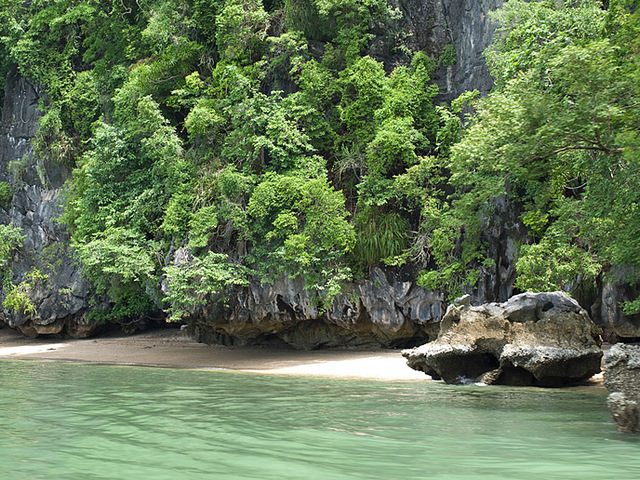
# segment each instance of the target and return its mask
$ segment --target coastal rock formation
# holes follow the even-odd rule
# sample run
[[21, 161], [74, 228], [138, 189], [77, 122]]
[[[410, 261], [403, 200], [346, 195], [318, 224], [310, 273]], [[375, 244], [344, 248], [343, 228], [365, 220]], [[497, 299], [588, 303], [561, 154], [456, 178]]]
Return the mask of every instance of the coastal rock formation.
[[[0, 223], [20, 227], [26, 239], [10, 263], [9, 274], [14, 285], [22, 284], [30, 272], [39, 271], [46, 275], [28, 285], [28, 295], [37, 314], [5, 310], [0, 314], [0, 322], [29, 335], [52, 334], [91, 335], [98, 325], [87, 319], [86, 312], [90, 309], [91, 287], [82, 277], [68, 245], [68, 235], [56, 220], [61, 212], [60, 198], [61, 188], [70, 174], [70, 167], [34, 154], [32, 145], [41, 115], [37, 107], [43, 96], [37, 87], [14, 71], [10, 73], [5, 84], [0, 137], [0, 180], [11, 184], [12, 198], [0, 211]], [[271, 285], [254, 284], [237, 294], [228, 307], [212, 306], [209, 310], [231, 312], [223, 321], [211, 327], [211, 312], [206, 312], [195, 327], [203, 339], [249, 343], [274, 337], [289, 344], [313, 348], [322, 345], [404, 345], [411, 338], [426, 340], [432, 335], [441, 316], [442, 295], [420, 289], [412, 282], [378, 270], [365, 281], [351, 287], [351, 292], [338, 298], [326, 312], [319, 312], [315, 301], [302, 287], [302, 282], [284, 278]], [[455, 59], [440, 68], [437, 77], [444, 99], [453, 98], [468, 88], [488, 91], [492, 83], [481, 53], [490, 42], [495, 26], [488, 18], [488, 12], [503, 4], [503, 0], [484, 0], [473, 2], [462, 0], [435, 1], [393, 0], [402, 15], [398, 27], [412, 49], [425, 51], [437, 58], [447, 48], [455, 53]], [[407, 59], [394, 58], [395, 53], [384, 49], [384, 42], [373, 41], [371, 53], [391, 65]], [[389, 32], [379, 31], [380, 39]], [[9, 293], [5, 290], [0, 296], [1, 300]]]
[[440, 336], [433, 342], [403, 352], [409, 366], [448, 383], [482, 382], [490, 384], [558, 386], [580, 382], [599, 372], [602, 353], [600, 346], [599, 329], [577, 302], [560, 292], [547, 293], [526, 293], [515, 296], [505, 303], [491, 303], [475, 307], [468, 304], [468, 298], [449, 308], [441, 323]]
[[[400, 276], [396, 271], [375, 269], [367, 279], [352, 285], [325, 310], [320, 311], [317, 298], [305, 290], [302, 281], [284, 277], [270, 284], [252, 283], [248, 288], [237, 290], [225, 304], [211, 304], [194, 315], [193, 328], [201, 340], [231, 344], [277, 342], [304, 348], [345, 345], [404, 346], [434, 338], [443, 312], [443, 294], [419, 288], [415, 283], [415, 273]], [[27, 290], [36, 314], [6, 310], [0, 314], [0, 321], [29, 335], [52, 334], [90, 335], [98, 326], [86, 316], [94, 300], [90, 285], [83, 279], [68, 244], [68, 235], [55, 219], [61, 214], [60, 201], [61, 187], [70, 174], [70, 166], [34, 155], [32, 144], [40, 116], [37, 106], [43, 95], [32, 83], [13, 71], [6, 81], [0, 140], [0, 180], [11, 184], [12, 198], [0, 211], [0, 223], [18, 226], [25, 235], [24, 245], [11, 260], [8, 274], [13, 285], [21, 285], [30, 273], [38, 271], [46, 276], [29, 283]], [[504, 0], [390, 0], [402, 14], [397, 23], [398, 31], [373, 30], [378, 38], [371, 40], [370, 53], [389, 68], [408, 61], [408, 50], [425, 51], [440, 62], [434, 78], [440, 86], [442, 100], [450, 100], [466, 90], [477, 89], [485, 94], [493, 84], [481, 53], [492, 41], [495, 27], [488, 13], [504, 4]], [[497, 198], [495, 215], [486, 221], [483, 239], [490, 261], [479, 268], [479, 282], [472, 294], [474, 303], [507, 300], [513, 293], [518, 246], [524, 235], [519, 212], [503, 198]], [[601, 300], [593, 317], [622, 338], [640, 338], [640, 317], [626, 317], [619, 308], [620, 301], [632, 298], [635, 293], [620, 283], [604, 283], [597, 295]], [[398, 34], [409, 49], [392, 49]]]
[[[25, 238], [24, 243], [12, 260], [9, 274], [13, 284], [18, 285], [27, 280], [28, 273], [36, 271], [41, 272], [37, 281], [30, 281], [24, 286], [36, 313], [26, 313], [6, 310], [2, 311], [2, 318], [7, 325], [29, 335], [65, 333], [74, 336], [87, 336], [95, 330], [96, 324], [87, 320], [84, 314], [87, 309], [91, 286], [80, 275], [79, 268], [69, 252], [68, 237], [63, 228], [56, 220], [61, 214], [60, 195], [63, 184], [70, 174], [69, 167], [35, 156], [33, 150], [32, 141], [35, 136], [40, 116], [38, 105], [41, 95], [35, 86], [14, 71], [7, 77], [0, 135], [0, 180], [10, 185], [13, 195], [6, 208], [0, 208], [0, 223], [19, 227]], [[1, 298], [8, 294], [6, 284]]]
[[608, 335], [607, 341], [614, 343], [619, 339], [626, 341], [640, 341], [640, 314], [626, 315], [622, 309], [624, 302], [636, 299], [640, 294], [640, 289], [636, 286], [630, 285], [624, 280], [634, 274], [627, 268], [616, 266], [611, 269], [601, 283], [596, 301], [592, 307], [592, 316], [598, 319]]
[[619, 431], [636, 433], [640, 432], [640, 345], [622, 344], [616, 344], [605, 354], [604, 375], [605, 385], [610, 393], [607, 402], [609, 408], [618, 427]]
[[246, 288], [238, 289], [225, 304], [214, 304], [194, 313], [191, 328], [196, 337], [202, 342], [232, 345], [275, 344], [304, 349], [343, 346], [363, 347], [368, 346], [400, 347], [423, 342], [435, 338], [442, 313], [444, 296], [423, 289], [411, 282], [374, 268], [370, 279], [350, 286], [346, 292], [335, 299], [331, 306], [323, 311], [318, 305], [318, 299], [305, 289], [302, 280], [283, 277], [268, 286], [254, 282]]

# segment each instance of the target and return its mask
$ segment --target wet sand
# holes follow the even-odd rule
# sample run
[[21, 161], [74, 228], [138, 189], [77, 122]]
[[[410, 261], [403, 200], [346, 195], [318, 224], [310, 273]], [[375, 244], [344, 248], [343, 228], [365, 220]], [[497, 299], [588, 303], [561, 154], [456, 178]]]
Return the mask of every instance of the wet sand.
[[407, 380], [426, 381], [429, 377], [408, 367], [399, 351], [371, 351], [331, 350], [306, 352], [259, 347], [233, 348], [206, 345], [195, 342], [184, 332], [176, 330], [158, 330], [130, 336], [107, 336], [93, 339], [79, 340], [42, 338], [28, 339], [6, 328], [0, 330], [0, 359], [63, 361], [106, 364], [150, 366], [210, 370], [217, 369], [266, 374], [393, 380]]

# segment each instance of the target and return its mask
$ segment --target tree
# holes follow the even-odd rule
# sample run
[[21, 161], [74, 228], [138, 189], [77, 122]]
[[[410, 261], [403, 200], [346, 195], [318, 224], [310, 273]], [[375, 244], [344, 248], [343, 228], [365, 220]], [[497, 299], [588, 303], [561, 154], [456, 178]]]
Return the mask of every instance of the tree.
[[[638, 28], [638, 14], [620, 2], [611, 2], [610, 11], [603, 10], [598, 2], [529, 2], [511, 0], [495, 15], [501, 25], [487, 58], [498, 87], [477, 105], [477, 112], [460, 142], [451, 149], [451, 180], [458, 190], [450, 210], [441, 217], [442, 225], [434, 230], [431, 238], [434, 245], [445, 239], [446, 250], [462, 261], [464, 271], [483, 261], [481, 235], [483, 219], [492, 214], [492, 200], [504, 194], [520, 209], [522, 222], [529, 230], [529, 244], [521, 247], [517, 286], [524, 289], [572, 289], [578, 281], [588, 283], [612, 264], [639, 266], [637, 235], [640, 225], [634, 214], [639, 201], [638, 166], [638, 103], [637, 42], [629, 41]], [[439, 260], [442, 269], [452, 261], [442, 256]]]

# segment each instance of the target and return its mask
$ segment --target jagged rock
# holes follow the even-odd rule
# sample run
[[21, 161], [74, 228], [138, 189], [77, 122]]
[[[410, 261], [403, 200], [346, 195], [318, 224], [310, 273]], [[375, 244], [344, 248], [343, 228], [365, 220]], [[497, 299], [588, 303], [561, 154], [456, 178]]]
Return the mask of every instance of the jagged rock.
[[[456, 61], [450, 65], [442, 65], [436, 73], [436, 79], [441, 89], [441, 98], [449, 100], [455, 98], [465, 91], [477, 89], [482, 93], [487, 93], [493, 84], [483, 56], [483, 51], [492, 41], [496, 25], [489, 17], [489, 13], [503, 5], [504, 0], [425, 0], [421, 1], [409, 0], [394, 0], [390, 2], [401, 11], [400, 31], [407, 46], [414, 51], [425, 51], [436, 57], [447, 48], [454, 48]], [[384, 50], [382, 46], [377, 49], [374, 41], [373, 55], [381, 58], [388, 63], [399, 63], [394, 57], [400, 53]]]
[[450, 306], [442, 321], [439, 336], [434, 342], [403, 352], [409, 366], [448, 383], [460, 383], [480, 381], [493, 384], [557, 386], [584, 381], [600, 371], [601, 350], [600, 345], [599, 329], [577, 302], [560, 292], [547, 293], [526, 293], [515, 296], [505, 303], [490, 303], [475, 307], [466, 305]]
[[[5, 96], [0, 129], [0, 180], [10, 183], [14, 194], [8, 209], [0, 209], [0, 223], [20, 227], [25, 237], [24, 243], [11, 263], [11, 273], [13, 284], [19, 284], [35, 267], [47, 276], [46, 280], [40, 280], [30, 288], [29, 295], [37, 313], [33, 316], [7, 311], [2, 312], [2, 318], [6, 324], [30, 336], [41, 334], [66, 334], [82, 337], [92, 334], [97, 327], [96, 323], [86, 319], [85, 314], [91, 292], [90, 285], [81, 277], [78, 265], [74, 262], [68, 246], [68, 236], [61, 225], [55, 220], [61, 215], [60, 195], [63, 184], [70, 174], [69, 167], [35, 157], [32, 146], [32, 140], [36, 134], [40, 114], [38, 104], [41, 94], [35, 86], [14, 71], [8, 75], [5, 87]], [[7, 292], [2, 292], [3, 299]]]
[[607, 403], [620, 432], [640, 432], [640, 345], [616, 344], [605, 354], [604, 371], [604, 379], [606, 387], [610, 393]]
[[[270, 285], [253, 282], [248, 288], [237, 291], [226, 305], [213, 304], [192, 315], [192, 330], [197, 339], [212, 344], [240, 345], [272, 343], [306, 349], [340, 346], [369, 346], [402, 347], [415, 345], [437, 337], [439, 322], [444, 314], [443, 303], [444, 293], [432, 292], [416, 286], [411, 277], [401, 279], [394, 273], [375, 268], [367, 280], [348, 287], [346, 293], [338, 297], [326, 312], [319, 312], [316, 297], [304, 289], [303, 281], [282, 277]], [[506, 300], [512, 294], [517, 256], [517, 240], [524, 236], [517, 213], [502, 196], [495, 200], [495, 215], [486, 221], [486, 232], [493, 237], [488, 243], [493, 265], [480, 270], [481, 278], [478, 289], [460, 299], [464, 303]], [[189, 256], [188, 252], [177, 251], [175, 263], [184, 263]]]
[[454, 298], [453, 305], [456, 306], [467, 306], [471, 305], [472, 300], [472, 296], [470, 294], [466, 294], [462, 296], [455, 299]]
[[640, 294], [639, 286], [629, 284], [626, 279], [634, 276], [633, 270], [627, 267], [614, 266], [602, 280], [600, 286], [597, 299], [591, 309], [592, 315], [605, 330], [607, 341], [614, 343], [618, 341], [640, 341], [640, 314], [626, 315], [621, 308], [624, 302], [636, 299]]
[[345, 294], [339, 296], [325, 312], [318, 308], [318, 299], [305, 288], [302, 280], [282, 277], [269, 286], [254, 282], [247, 288], [240, 289], [224, 304], [211, 305], [193, 315], [192, 330], [202, 342], [232, 345], [271, 344], [286, 345], [303, 349], [343, 346], [384, 346], [389, 347], [404, 346], [435, 338], [442, 313], [443, 298], [441, 294], [429, 292], [411, 282], [405, 281], [391, 274], [387, 275], [381, 269], [374, 269], [370, 279], [350, 286]]
[[444, 83], [446, 95], [453, 99], [465, 91], [477, 89], [483, 94], [488, 92], [494, 83], [489, 73], [484, 59], [483, 52], [490, 44], [493, 38], [496, 25], [489, 17], [489, 13], [503, 5], [504, 0], [451, 0], [439, 2], [445, 13], [446, 28], [450, 32], [451, 42], [456, 52], [456, 63], [447, 69]]

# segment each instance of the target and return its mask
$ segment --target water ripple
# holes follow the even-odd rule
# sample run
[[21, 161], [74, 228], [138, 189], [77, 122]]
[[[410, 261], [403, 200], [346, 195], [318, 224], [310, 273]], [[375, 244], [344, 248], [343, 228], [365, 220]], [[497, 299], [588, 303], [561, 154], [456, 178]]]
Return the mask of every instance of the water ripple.
[[480, 480], [497, 479], [524, 480], [546, 478], [574, 480], [640, 479], [640, 442], [616, 433], [606, 410], [603, 390], [540, 390], [467, 386], [459, 387], [428, 383], [376, 382], [241, 375], [222, 372], [196, 372], [161, 369], [2, 361], [0, 371], [0, 478], [14, 479], [204, 479], [413, 479]]

